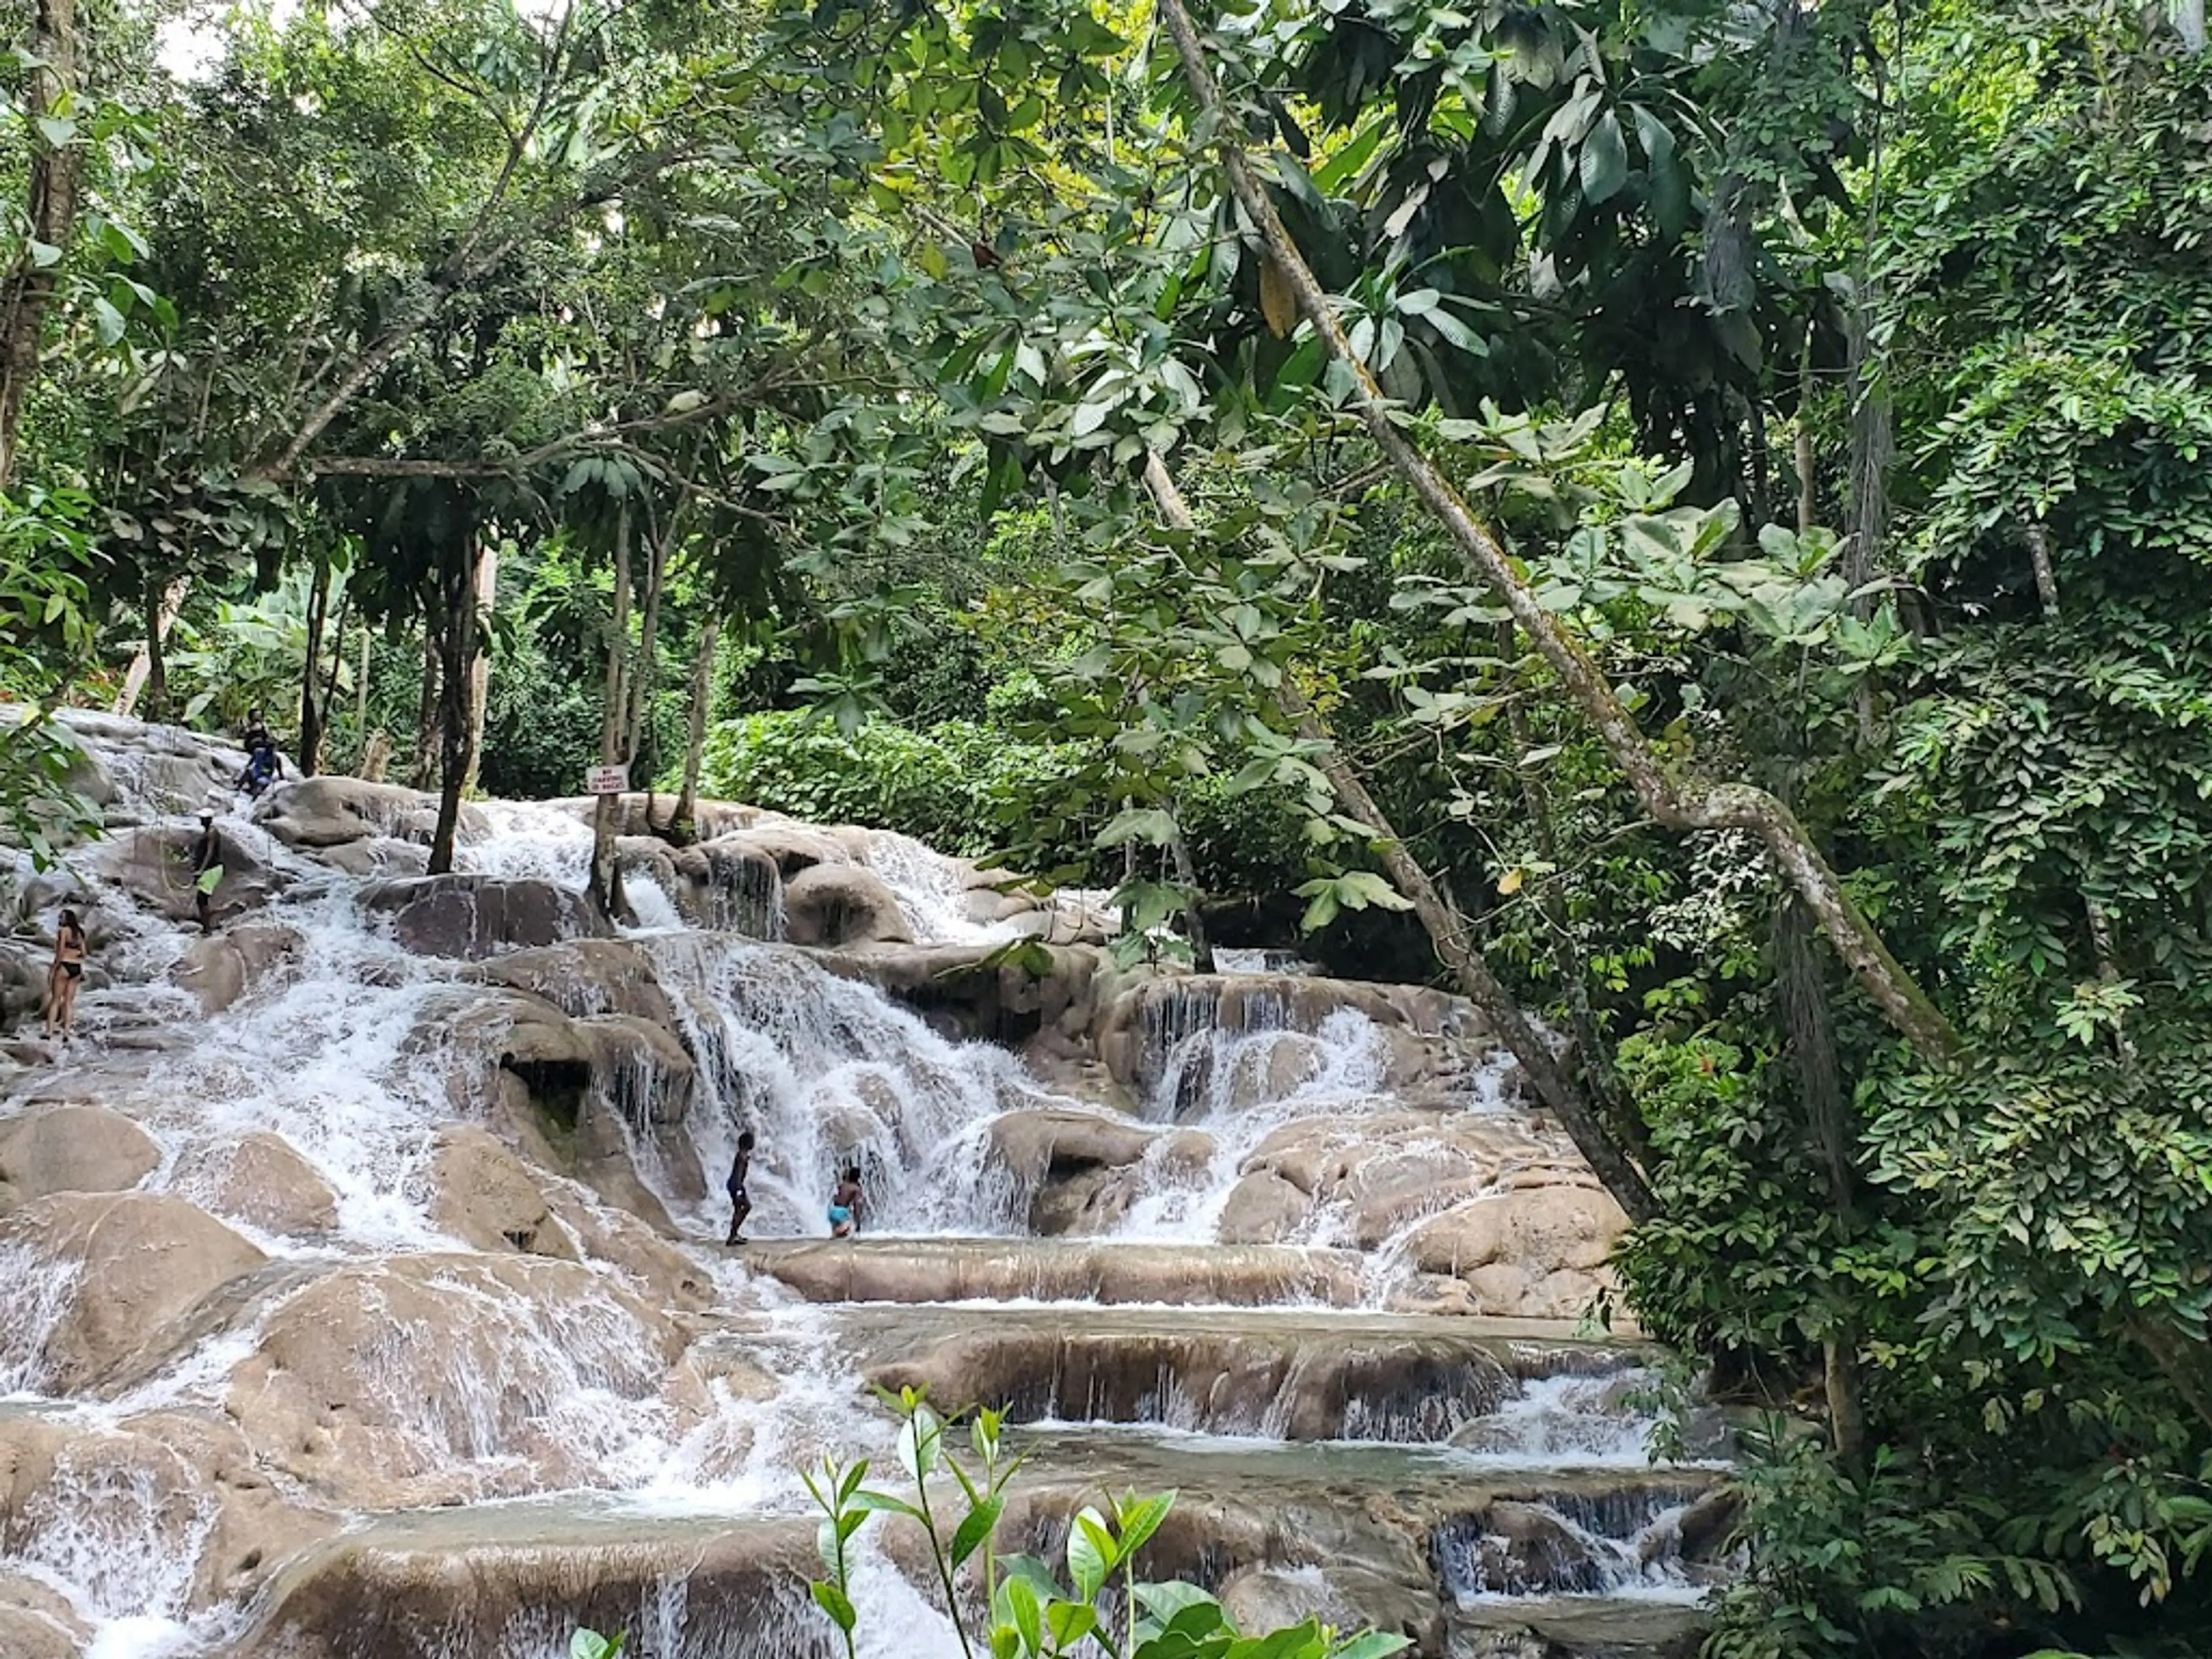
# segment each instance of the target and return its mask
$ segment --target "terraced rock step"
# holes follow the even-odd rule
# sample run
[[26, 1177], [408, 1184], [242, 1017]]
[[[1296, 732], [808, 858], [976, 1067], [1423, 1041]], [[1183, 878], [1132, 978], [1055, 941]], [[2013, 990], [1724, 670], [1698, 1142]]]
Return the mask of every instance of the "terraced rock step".
[[1705, 1627], [1704, 1616], [1695, 1606], [1651, 1595], [1559, 1596], [1477, 1603], [1455, 1608], [1449, 1620], [1448, 1651], [1452, 1655], [1483, 1656], [1483, 1659], [1680, 1659], [1696, 1651]]
[[[1078, 1305], [1048, 1308], [860, 1307], [835, 1316], [845, 1346], [883, 1389], [917, 1388], [950, 1411], [991, 1404], [1018, 1423], [1043, 1419], [1165, 1425], [1188, 1430], [1303, 1441], [1347, 1438], [1407, 1443], [1444, 1443], [1504, 1411], [1531, 1407], [1528, 1383], [1573, 1379], [1582, 1384], [1548, 1403], [1595, 1440], [1620, 1441], [1623, 1399], [1638, 1385], [1652, 1352], [1643, 1345], [1580, 1340], [1565, 1323], [1285, 1309], [1222, 1310], [1200, 1321], [1165, 1310]], [[1531, 1412], [1524, 1422], [1497, 1425], [1478, 1442], [1501, 1449], [1540, 1427]]]
[[434, 1653], [442, 1659], [504, 1659], [517, 1653], [565, 1653], [575, 1627], [632, 1632], [634, 1644], [652, 1654], [774, 1654], [777, 1659], [832, 1659], [834, 1631], [808, 1600], [807, 1578], [818, 1571], [811, 1520], [644, 1516], [607, 1499], [589, 1496], [387, 1514], [366, 1520], [295, 1561], [270, 1589], [261, 1614], [234, 1650], [238, 1659], [381, 1659]]
[[908, 1303], [1030, 1301], [1241, 1307], [1298, 1303], [1348, 1307], [1362, 1301], [1358, 1256], [1349, 1252], [1285, 1246], [1194, 1246], [1053, 1239], [872, 1237], [854, 1240], [763, 1241], [743, 1249], [745, 1264], [771, 1274], [811, 1302]]

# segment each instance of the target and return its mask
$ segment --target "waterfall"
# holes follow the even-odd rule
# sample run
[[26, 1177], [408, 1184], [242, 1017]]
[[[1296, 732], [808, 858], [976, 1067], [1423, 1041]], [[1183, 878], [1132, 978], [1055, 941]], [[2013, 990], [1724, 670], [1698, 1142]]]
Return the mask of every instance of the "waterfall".
[[[346, 829], [312, 793], [222, 805], [218, 829], [260, 872], [255, 900], [203, 945], [171, 866], [225, 754], [191, 735], [100, 719], [79, 726], [115, 794], [112, 836], [54, 878], [17, 869], [20, 913], [87, 907], [102, 983], [81, 1001], [82, 1036], [7, 1080], [0, 1135], [58, 1105], [110, 1112], [153, 1150], [111, 1177], [131, 1196], [64, 1187], [0, 1221], [0, 1455], [22, 1437], [27, 1497], [0, 1538], [0, 1569], [52, 1595], [75, 1651], [114, 1659], [556, 1659], [577, 1621], [622, 1622], [644, 1659], [836, 1652], [801, 1579], [813, 1524], [797, 1469], [860, 1455], [892, 1470], [892, 1430], [868, 1386], [925, 1386], [947, 1404], [1004, 1403], [1034, 1462], [1038, 1526], [1098, 1488], [1208, 1491], [1227, 1540], [1158, 1566], [1211, 1584], [1263, 1570], [1359, 1607], [1357, 1580], [1273, 1524], [1283, 1505], [1391, 1494], [1393, 1559], [1431, 1562], [1416, 1593], [1460, 1610], [1556, 1594], [1692, 1603], [1708, 1578], [1698, 1504], [1712, 1471], [1649, 1475], [1648, 1356], [1400, 1305], [1435, 1291], [1422, 1229], [1471, 1196], [1502, 1204], [1573, 1157], [1514, 1106], [1511, 1064], [1450, 1029], [1462, 1016], [1279, 970], [1131, 983], [1100, 969], [1098, 997], [1134, 997], [1126, 1076], [1052, 1063], [1066, 1031], [1041, 1030], [1027, 1049], [951, 1036], [869, 976], [903, 950], [956, 968], [1015, 935], [1097, 918], [1093, 896], [988, 922], [972, 866], [882, 831], [816, 835], [809, 855], [845, 848], [890, 888], [916, 943], [832, 957], [781, 942], [782, 878], [758, 836], [665, 853], [626, 842], [627, 922], [519, 948], [436, 957], [362, 900], [365, 871], [404, 870], [423, 819], [406, 793], [317, 780], [357, 820], [359, 859], [325, 850]], [[582, 887], [592, 830], [570, 805], [472, 803], [458, 864], [479, 891]], [[948, 1659], [958, 1646], [905, 1551], [869, 1532], [854, 1583], [867, 1659]], [[725, 1252], [723, 1180], [741, 1131], [754, 1133], [752, 1249]], [[1267, 1243], [1231, 1242], [1232, 1216], [1258, 1181], [1304, 1206]], [[830, 1245], [824, 1206], [848, 1163], [867, 1198], [860, 1240]], [[1091, 1194], [1067, 1237], [1030, 1236], [1045, 1189]]]

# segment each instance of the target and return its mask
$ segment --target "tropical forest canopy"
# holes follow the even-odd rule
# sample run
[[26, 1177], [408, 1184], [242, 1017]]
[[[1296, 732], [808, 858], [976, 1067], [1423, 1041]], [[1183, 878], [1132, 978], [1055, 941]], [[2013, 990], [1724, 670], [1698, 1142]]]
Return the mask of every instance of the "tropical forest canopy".
[[1118, 890], [1130, 957], [1295, 947], [1337, 974], [1433, 981], [1474, 997], [1637, 1224], [1620, 1267], [1635, 1317], [1759, 1415], [1743, 1479], [1753, 1566], [1721, 1607], [1717, 1656], [2203, 1651], [2212, 1624], [2212, 73], [2200, 0], [2167, 12], [2100, 0], [364, 0], [188, 13], [164, 0], [27, 0], [0, 75], [0, 690], [23, 718], [0, 732], [0, 793], [15, 842], [55, 857], [80, 821], [61, 704], [232, 729], [260, 708], [301, 764], [441, 788], [443, 867], [463, 793], [573, 794], [592, 763], [626, 763], [676, 840], [702, 794], [901, 829], [1007, 867]]

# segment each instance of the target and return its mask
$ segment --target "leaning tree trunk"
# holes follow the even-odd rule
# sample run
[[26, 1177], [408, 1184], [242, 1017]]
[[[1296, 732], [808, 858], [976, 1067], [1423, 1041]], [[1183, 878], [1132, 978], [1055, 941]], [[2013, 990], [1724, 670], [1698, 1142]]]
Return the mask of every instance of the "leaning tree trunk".
[[703, 626], [690, 683], [686, 750], [680, 792], [672, 825], [672, 836], [682, 845], [697, 839], [696, 822], [698, 791], [720, 624], [720, 617], [709, 616]]
[[1652, 748], [1602, 672], [1552, 613], [1461, 494], [1397, 422], [1398, 411], [1352, 349], [1340, 319], [1277, 212], [1242, 143], [1235, 116], [1225, 106], [1183, 0], [1161, 0], [1160, 9], [1196, 100], [1212, 127], [1233, 196], [1261, 237], [1265, 258], [1285, 282], [1329, 356], [1351, 372], [1352, 410], [1384, 458], [1451, 538], [1471, 575], [1492, 590], [1533, 642], [1590, 724], [1648, 814], [1667, 828], [1682, 830], [1746, 830], [1759, 836], [1777, 873], [1803, 896], [1831, 942], [1867, 994], [1927, 1062], [1949, 1066], [1961, 1046], [1956, 1030], [1889, 950], [1791, 811], [1768, 792], [1739, 782], [1709, 785], [1680, 776]]
[[409, 782], [417, 790], [427, 789], [435, 777], [440, 740], [441, 635], [443, 629], [442, 606], [434, 602], [427, 608], [424, 619], [423, 658], [416, 734]]
[[127, 718], [135, 713], [140, 695], [146, 690], [158, 655], [189, 594], [191, 578], [181, 575], [170, 582], [160, 600], [149, 605], [149, 629], [144, 641], [131, 664], [111, 712]]
[[315, 559], [308, 604], [307, 646], [301, 685], [298, 765], [302, 775], [312, 776], [318, 771], [324, 733], [325, 717], [318, 687], [321, 674], [321, 647], [326, 628], [328, 599], [332, 571], [327, 556], [319, 555]]
[[[647, 546], [638, 659], [624, 688], [628, 707], [625, 722], [624, 755], [634, 765], [646, 751], [651, 702], [657, 683], [658, 633], [667, 563], [681, 519], [680, 507], [671, 517], [666, 532]], [[652, 833], [653, 797], [649, 776], [645, 781], [646, 804], [643, 830]]]
[[[626, 662], [631, 577], [629, 511], [626, 502], [617, 509], [613, 606], [604, 693], [600, 762], [610, 766], [621, 763], [627, 702]], [[594, 811], [592, 890], [609, 915], [619, 915], [622, 902], [619, 867], [616, 854], [623, 803], [620, 795], [601, 795]]]
[[[143, 645], [143, 654], [146, 666], [143, 680], [148, 719], [157, 721], [167, 719], [168, 701], [165, 647], [167, 635], [182, 605], [189, 579], [177, 578], [160, 601], [154, 600], [149, 583], [147, 610], [153, 619]], [[126, 681], [126, 694], [136, 699]], [[132, 712], [127, 706], [119, 712], [126, 714]]]
[[0, 289], [0, 491], [7, 490], [15, 470], [18, 433], [24, 401], [40, 374], [46, 325], [64, 274], [61, 259], [73, 240], [84, 149], [72, 139], [51, 143], [40, 125], [46, 120], [66, 121], [77, 91], [78, 41], [75, 0], [35, 0], [29, 50], [37, 66], [26, 68], [23, 112], [30, 150], [24, 228], [27, 233], [22, 254]]
[[479, 636], [475, 596], [473, 533], [462, 545], [447, 552], [447, 568], [441, 580], [447, 615], [441, 634], [441, 659], [440, 668], [441, 784], [439, 812], [428, 868], [432, 875], [452, 871], [464, 787], [471, 765], [468, 700], [471, 671], [478, 651]]
[[[473, 793], [480, 778], [488, 708], [489, 654], [478, 649], [471, 665], [466, 713], [468, 759], [465, 787]], [[498, 565], [497, 544], [488, 538], [478, 556], [472, 586], [473, 599], [479, 618], [489, 617], [495, 608]]]
[[[1279, 707], [1302, 738], [1320, 746], [1315, 760], [1344, 813], [1374, 831], [1376, 852], [1397, 890], [1410, 902], [1439, 957], [1462, 992], [1486, 1016], [1497, 1039], [1514, 1055], [1540, 1103], [1557, 1117], [1601, 1181], [1632, 1220], [1648, 1219], [1657, 1208], [1644, 1176], [1615, 1140], [1540, 1035], [1475, 949], [1468, 925], [1390, 823], [1323, 724], [1285, 677], [1278, 693]], [[1174, 527], [1189, 529], [1194, 524], [1186, 501], [1156, 451], [1147, 455], [1145, 477], [1164, 516]]]
[[1171, 823], [1168, 844], [1176, 883], [1184, 893], [1186, 923], [1193, 952], [1193, 967], [1197, 973], [1210, 974], [1216, 970], [1212, 949], [1200, 913], [1201, 890], [1199, 884], [1195, 866], [1179, 819]]

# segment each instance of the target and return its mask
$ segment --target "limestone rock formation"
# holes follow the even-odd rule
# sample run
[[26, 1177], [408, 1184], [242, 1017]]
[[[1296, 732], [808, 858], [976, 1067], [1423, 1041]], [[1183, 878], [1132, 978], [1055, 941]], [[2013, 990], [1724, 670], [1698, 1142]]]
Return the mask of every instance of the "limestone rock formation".
[[329, 1235], [337, 1225], [337, 1196], [331, 1186], [286, 1139], [267, 1131], [251, 1131], [228, 1147], [206, 1147], [179, 1164], [173, 1180], [175, 1189], [219, 1215], [272, 1236], [308, 1238]]
[[895, 894], [878, 875], [857, 866], [816, 863], [786, 879], [783, 890], [785, 939], [793, 945], [834, 947], [910, 942], [912, 934]]
[[366, 915], [387, 918], [394, 938], [405, 949], [422, 955], [478, 959], [504, 948], [540, 946], [607, 933], [608, 924], [586, 895], [543, 880], [452, 874], [371, 881], [361, 888], [357, 901]]
[[58, 1194], [21, 1206], [0, 1221], [0, 1244], [23, 1244], [36, 1251], [49, 1273], [56, 1273], [60, 1315], [38, 1358], [35, 1371], [51, 1389], [79, 1389], [95, 1385], [104, 1370], [117, 1364], [231, 1279], [263, 1262], [263, 1253], [198, 1207], [174, 1196], [143, 1194]]
[[62, 1103], [35, 1108], [22, 1115], [0, 1122], [0, 1210], [58, 1193], [119, 1193], [135, 1188], [162, 1162], [159, 1147], [137, 1124], [113, 1111], [94, 1104]]
[[286, 1300], [264, 1320], [254, 1352], [232, 1372], [227, 1409], [263, 1456], [324, 1501], [379, 1510], [592, 1485], [602, 1455], [646, 1427], [678, 1431], [703, 1407], [695, 1384], [689, 1397], [666, 1395], [683, 1341], [669, 1319], [604, 1276], [574, 1263], [526, 1255], [415, 1255], [338, 1268]]
[[216, 1014], [233, 1006], [251, 989], [296, 955], [304, 941], [297, 929], [277, 923], [250, 922], [195, 939], [169, 972], [170, 981], [198, 996], [203, 1013]]

